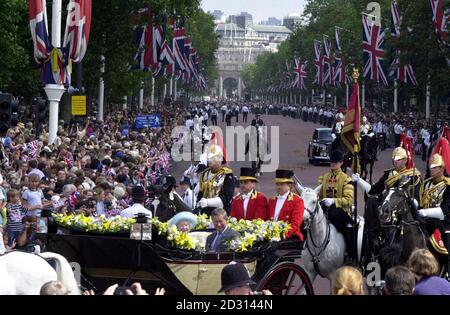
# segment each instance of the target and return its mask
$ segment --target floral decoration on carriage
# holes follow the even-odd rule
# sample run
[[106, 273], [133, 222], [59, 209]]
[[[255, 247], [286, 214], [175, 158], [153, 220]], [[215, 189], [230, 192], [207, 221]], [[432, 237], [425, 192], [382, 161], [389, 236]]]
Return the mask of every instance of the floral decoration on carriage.
[[[283, 221], [276, 222], [272, 221], [266, 221], [259, 219], [251, 221], [247, 220], [241, 220], [231, 217], [228, 222], [229, 226], [236, 231], [240, 233], [241, 236], [229, 242], [229, 249], [234, 252], [243, 253], [260, 248], [264, 245], [270, 243], [279, 242], [283, 239], [286, 232], [290, 229], [290, 225]], [[53, 214], [53, 217], [59, 227], [66, 229], [75, 234], [78, 232], [84, 233], [107, 234], [121, 234], [129, 233], [132, 226], [136, 221], [134, 218], [124, 218], [120, 216], [112, 216], [108, 217], [103, 215], [97, 217], [87, 216], [80, 214]], [[210, 218], [206, 214], [197, 215], [197, 225], [189, 232], [185, 232], [179, 231], [175, 225], [172, 225], [167, 222], [162, 222], [156, 217], [148, 220], [157, 234], [166, 240], [168, 246], [182, 250], [193, 250], [201, 252], [205, 251], [204, 244], [195, 237], [195, 232], [204, 231], [212, 226]]]

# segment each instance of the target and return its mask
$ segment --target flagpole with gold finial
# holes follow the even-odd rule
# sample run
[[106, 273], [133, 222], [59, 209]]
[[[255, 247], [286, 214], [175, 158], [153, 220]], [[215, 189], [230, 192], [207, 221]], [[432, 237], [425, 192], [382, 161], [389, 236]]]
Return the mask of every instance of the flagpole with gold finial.
[[[358, 224], [357, 219], [358, 215], [357, 211], [358, 207], [357, 198], [357, 193], [358, 191], [356, 182], [353, 182], [354, 188], [354, 195], [353, 210], [354, 246], [354, 258], [357, 266], [359, 265], [358, 252]], [[358, 109], [354, 119], [357, 124], [360, 125], [360, 109], [359, 90], [359, 86], [358, 81], [360, 74], [358, 68], [353, 68], [352, 77], [354, 81], [354, 86], [357, 90], [357, 103]], [[358, 159], [358, 155], [360, 148], [357, 142], [356, 138], [354, 142], [353, 157], [353, 173], [358, 173], [358, 167], [359, 163]], [[356, 130], [354, 130], [354, 134], [359, 138], [359, 131], [360, 127], [358, 125], [358, 134], [356, 134]]]

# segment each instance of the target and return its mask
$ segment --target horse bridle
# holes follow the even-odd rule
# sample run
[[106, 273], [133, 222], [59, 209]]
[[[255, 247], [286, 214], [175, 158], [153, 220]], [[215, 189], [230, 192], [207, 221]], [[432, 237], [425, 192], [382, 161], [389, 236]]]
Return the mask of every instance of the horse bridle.
[[[329, 221], [327, 220], [326, 236], [322, 244], [318, 245], [315, 243], [311, 233], [311, 223], [318, 212], [319, 208], [319, 201], [316, 199], [315, 204], [313, 211], [305, 207], [304, 209], [309, 213], [308, 224], [305, 224], [305, 229], [307, 232], [307, 236], [305, 244], [306, 248], [311, 256], [312, 258], [315, 271], [322, 277], [325, 278], [320, 271], [319, 265], [318, 265], [320, 261], [319, 257], [325, 250], [330, 241], [330, 237], [331, 229]], [[308, 239], [310, 240], [312, 245], [315, 249], [319, 249], [319, 252], [317, 254], [313, 254]], [[326, 219], [325, 215], [323, 219]]]
[[[380, 221], [381, 226], [383, 226], [387, 227], [391, 225], [396, 225], [392, 222], [397, 221], [397, 214], [402, 214], [401, 208], [400, 210], [399, 208], [400, 204], [404, 201], [401, 200], [394, 205], [393, 206], [389, 205], [389, 215], [388, 213], [389, 222], [391, 222], [391, 224], [382, 224]], [[383, 204], [378, 208], [382, 209], [385, 202], [391, 203], [390, 200], [386, 200], [386, 198], [383, 202]], [[404, 197], [407, 199], [408, 197], [405, 190], [404, 192], [403, 188], [401, 191]], [[390, 189], [393, 190], [395, 193], [395, 189], [393, 188]], [[382, 211], [381, 214], [383, 215]]]
[[[411, 221], [406, 221], [402, 219], [400, 221], [397, 217], [398, 214], [403, 215], [404, 211], [398, 209], [400, 204], [401, 204], [402, 200], [401, 200], [392, 207], [389, 208], [393, 209], [389, 211], [389, 220], [391, 224], [380, 224], [382, 228], [394, 227], [393, 231], [391, 232], [390, 241], [391, 246], [395, 238], [394, 236], [400, 228], [401, 232], [405, 226], [418, 225], [418, 229], [420, 230], [425, 242], [424, 234], [420, 225], [419, 221], [414, 219]], [[402, 196], [407, 199], [409, 198], [405, 190], [401, 189]], [[398, 192], [399, 189], [390, 188]], [[390, 202], [390, 200], [385, 201], [383, 202]], [[396, 221], [399, 224], [395, 224]]]

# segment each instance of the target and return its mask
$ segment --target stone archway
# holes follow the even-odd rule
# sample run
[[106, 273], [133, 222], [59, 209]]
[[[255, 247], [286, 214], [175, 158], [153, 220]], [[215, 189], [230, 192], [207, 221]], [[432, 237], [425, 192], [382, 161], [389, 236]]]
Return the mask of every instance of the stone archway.
[[228, 77], [224, 79], [223, 84], [224, 97], [229, 98], [234, 98], [237, 96], [238, 84], [238, 80], [237, 80], [233, 77]]
[[240, 73], [233, 72], [227, 71], [228, 72], [219, 71], [219, 78], [218, 82], [219, 97], [224, 98], [241, 98], [242, 96], [243, 82]]

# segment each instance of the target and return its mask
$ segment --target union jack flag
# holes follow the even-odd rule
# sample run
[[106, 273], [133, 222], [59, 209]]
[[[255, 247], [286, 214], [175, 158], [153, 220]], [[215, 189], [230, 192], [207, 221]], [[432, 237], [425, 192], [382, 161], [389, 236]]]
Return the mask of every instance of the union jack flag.
[[182, 71], [187, 71], [188, 65], [187, 67], [186, 61], [184, 57], [184, 52], [183, 54], [185, 44], [184, 42], [186, 38], [185, 31], [184, 27], [178, 23], [178, 25], [172, 20], [170, 24], [173, 31], [173, 46], [172, 46], [175, 63], [175, 72], [179, 77], [182, 73]]
[[157, 53], [158, 66], [155, 76], [159, 76], [163, 75], [167, 77], [173, 74], [174, 54], [173, 56], [172, 50], [168, 43], [166, 39], [167, 32], [166, 27], [166, 22], [164, 18], [162, 25], [158, 26], [154, 32], [155, 35], [153, 43], [156, 48], [154, 53]]
[[384, 41], [385, 31], [381, 29], [381, 26], [375, 23], [373, 23], [364, 15], [362, 16], [363, 32], [363, 56], [364, 60], [363, 77], [379, 82], [381, 81], [386, 87], [388, 85], [388, 81], [383, 68], [384, 52], [383, 47]]
[[307, 66], [307, 61], [301, 63], [300, 58], [294, 58], [295, 65], [294, 70], [294, 72], [296, 76], [294, 82], [294, 86], [301, 90], [306, 90], [306, 87], [305, 80], [307, 76], [306, 68]]
[[195, 48], [191, 42], [191, 45], [189, 53], [189, 63], [191, 66], [193, 76], [197, 82], [200, 80], [200, 76], [198, 72], [198, 68], [199, 62], [196, 49]]
[[[394, 53], [395, 56], [392, 62], [390, 67], [391, 71], [390, 70], [389, 76], [393, 77], [399, 81], [406, 84], [409, 82], [414, 85], [418, 85], [417, 79], [416, 79], [413, 67], [411, 64], [405, 64], [403, 66], [400, 62], [400, 50], [396, 49]], [[400, 37], [401, 33], [401, 22], [402, 18], [399, 14], [398, 9], [397, 2], [394, 0], [391, 3], [391, 35], [393, 39], [393, 46], [396, 46], [397, 42]]]
[[438, 40], [441, 45], [445, 45], [446, 38], [447, 34], [447, 24], [449, 23], [450, 15], [445, 13], [443, 8], [444, 0], [430, 0], [430, 4], [432, 13], [432, 17], [433, 27], [438, 37]]
[[34, 160], [37, 158], [39, 149], [39, 142], [38, 140], [34, 140], [34, 141], [27, 143], [28, 161], [33, 160]]
[[343, 58], [342, 51], [342, 47], [340, 41], [339, 27], [335, 27], [335, 46], [336, 48], [334, 57], [335, 63], [335, 69], [334, 76], [333, 80], [335, 84], [335, 86], [339, 86], [342, 84], [347, 84], [351, 83], [351, 79], [349, 75], [347, 75], [347, 66], [344, 61]]
[[191, 49], [192, 48], [193, 48], [191, 39], [187, 37], [185, 40], [184, 45], [184, 59], [187, 66], [187, 69], [185, 73], [185, 81], [189, 82], [192, 78], [192, 80], [197, 80], [197, 76], [195, 68], [190, 57]]
[[48, 34], [46, 6], [46, 0], [29, 0], [29, 10], [30, 28], [33, 41], [34, 58], [41, 67], [40, 79], [45, 84], [70, 84], [70, 75], [71, 71], [67, 49], [63, 47], [53, 47], [50, 41]]
[[324, 67], [324, 79], [323, 77], [324, 83], [330, 84], [328, 85], [333, 86], [334, 86], [334, 67], [333, 65], [334, 63], [332, 50], [331, 43], [328, 37], [324, 35], [323, 41], [324, 43], [324, 55], [323, 59]]
[[73, 62], [79, 62], [83, 59], [86, 52], [89, 39], [91, 19], [91, 0], [70, 0], [68, 7], [68, 13], [66, 23], [66, 27], [64, 39], [64, 45], [68, 50], [69, 55]]
[[322, 51], [321, 42], [315, 40], [314, 43], [315, 58], [314, 61], [316, 72], [315, 76], [314, 83], [322, 87], [324, 86], [324, 57]]
[[148, 23], [144, 30], [143, 35], [141, 42], [142, 46], [139, 47], [144, 51], [141, 55], [141, 63], [140, 63], [142, 71], [151, 71], [155, 72], [159, 71], [160, 67], [158, 56], [158, 51], [155, 45], [156, 33], [157, 31], [153, 23], [153, 13], [151, 9], [149, 9], [148, 14]]
[[30, 26], [34, 49], [34, 56], [36, 63], [40, 64], [47, 60], [53, 48], [50, 41], [48, 34], [47, 18], [46, 9], [46, 0], [35, 0], [37, 1], [30, 0], [29, 3], [29, 12]]

